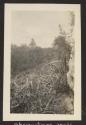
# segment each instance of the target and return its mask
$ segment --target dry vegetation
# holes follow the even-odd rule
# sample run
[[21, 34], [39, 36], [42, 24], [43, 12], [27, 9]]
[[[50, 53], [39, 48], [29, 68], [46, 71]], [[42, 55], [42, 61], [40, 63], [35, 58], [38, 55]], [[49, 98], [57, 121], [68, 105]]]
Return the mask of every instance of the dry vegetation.
[[[71, 47], [65, 39], [66, 38], [62, 36], [58, 36], [54, 41], [53, 47], [51, 48], [42, 48], [35, 46], [37, 45], [33, 43], [36, 42], [33, 40], [29, 47], [25, 46], [18, 47], [13, 45], [12, 48], [12, 61], [11, 70], [12, 68], [11, 75], [12, 73], [11, 82], [11, 113], [34, 113], [55, 114], [53, 113], [60, 114], [72, 114], [74, 109], [73, 106], [74, 94], [73, 89], [69, 86], [67, 75], [69, 71], [69, 63], [71, 52]], [[73, 74], [70, 75], [73, 77]]]

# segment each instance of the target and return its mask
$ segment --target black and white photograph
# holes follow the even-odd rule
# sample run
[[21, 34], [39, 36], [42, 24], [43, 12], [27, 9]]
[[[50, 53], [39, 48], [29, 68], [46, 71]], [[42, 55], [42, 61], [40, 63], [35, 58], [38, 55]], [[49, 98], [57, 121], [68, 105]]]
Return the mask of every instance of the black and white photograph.
[[72, 5], [74, 4], [21, 4], [5, 4], [5, 32], [4, 41], [5, 39], [4, 48], [4, 83], [3, 114], [3, 118], [8, 121], [23, 120], [27, 121], [34, 120], [81, 120], [81, 63], [80, 65], [81, 59], [81, 32], [80, 27], [81, 29], [80, 18], [80, 5], [78, 4]]

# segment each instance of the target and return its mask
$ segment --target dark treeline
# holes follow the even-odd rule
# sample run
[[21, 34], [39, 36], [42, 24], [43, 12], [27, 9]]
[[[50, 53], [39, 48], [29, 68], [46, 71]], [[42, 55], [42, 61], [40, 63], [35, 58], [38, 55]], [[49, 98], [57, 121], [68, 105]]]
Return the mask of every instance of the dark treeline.
[[70, 57], [69, 56], [71, 51], [70, 48], [70, 47], [65, 40], [64, 37], [60, 37], [62, 36], [58, 37], [54, 40], [52, 48], [43, 48], [36, 46], [36, 44], [34, 40], [32, 38], [31, 44], [30, 42], [29, 46], [25, 45], [18, 46], [14, 45], [11, 46], [11, 71], [12, 77], [16, 76], [19, 73], [26, 70], [33, 69], [37, 66], [43, 63], [47, 63], [53, 60], [54, 58], [54, 60], [57, 59], [66, 60], [64, 59], [66, 56], [67, 61]]
[[14, 76], [18, 74], [19, 72], [27, 70], [32, 69], [41, 64], [51, 60], [53, 56], [52, 50], [53, 52], [52, 48], [45, 48], [35, 47], [34, 49], [30, 48], [27, 46], [20, 46], [20, 47], [12, 45], [12, 47], [11, 52], [12, 50], [11, 59], [11, 70], [12, 76]]

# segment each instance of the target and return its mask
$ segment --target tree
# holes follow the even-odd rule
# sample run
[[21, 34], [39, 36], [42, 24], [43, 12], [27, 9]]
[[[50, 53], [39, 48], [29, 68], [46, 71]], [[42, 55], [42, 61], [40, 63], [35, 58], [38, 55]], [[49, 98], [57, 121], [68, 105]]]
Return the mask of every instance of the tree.
[[71, 48], [70, 46], [65, 39], [65, 37], [61, 36], [57, 36], [59, 37], [56, 37], [54, 41], [53, 46], [56, 51], [56, 52], [58, 55], [58, 59], [64, 61], [66, 60], [68, 62], [70, 58]]
[[32, 38], [30, 43], [29, 46], [31, 48], [35, 48], [36, 47], [36, 43], [34, 39]]

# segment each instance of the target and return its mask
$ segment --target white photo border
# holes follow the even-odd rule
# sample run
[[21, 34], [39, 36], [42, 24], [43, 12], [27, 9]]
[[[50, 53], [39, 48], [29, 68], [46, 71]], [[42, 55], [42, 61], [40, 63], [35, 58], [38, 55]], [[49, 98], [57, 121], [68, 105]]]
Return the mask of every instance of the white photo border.
[[[4, 16], [5, 14], [4, 27], [4, 70], [3, 94], [3, 121], [60, 121], [58, 120], [64, 121], [68, 121], [73, 120], [73, 121], [77, 120], [81, 120], [81, 19], [80, 4], [5, 4], [5, 11]], [[76, 23], [75, 32], [76, 39], [75, 40], [75, 77], [74, 94], [74, 113], [73, 115], [63, 114], [18, 114], [20, 113], [16, 114], [10, 113], [10, 84], [11, 62], [11, 27], [12, 26], [11, 15], [13, 11], [23, 11], [21, 10], [28, 11], [63, 11], [74, 11], [76, 20], [75, 18]]]

